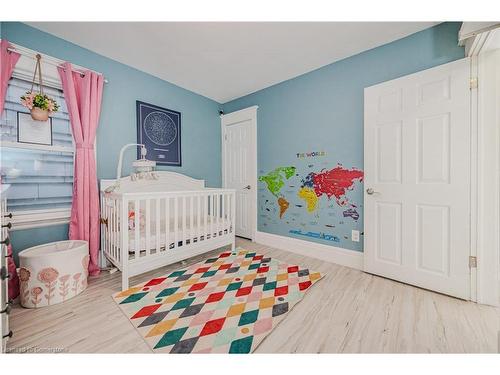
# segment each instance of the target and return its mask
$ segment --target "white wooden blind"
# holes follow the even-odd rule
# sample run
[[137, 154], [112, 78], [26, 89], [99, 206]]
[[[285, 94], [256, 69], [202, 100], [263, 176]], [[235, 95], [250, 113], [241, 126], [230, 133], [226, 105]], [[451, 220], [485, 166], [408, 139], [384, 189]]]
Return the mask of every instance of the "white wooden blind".
[[0, 135], [1, 149], [0, 171], [3, 183], [11, 184], [7, 198], [8, 211], [17, 211], [59, 209], [71, 207], [72, 193], [73, 169], [74, 149], [68, 114], [62, 91], [54, 88], [44, 87], [44, 91], [58, 102], [60, 110], [52, 115], [52, 130], [53, 146], [48, 146], [21, 144], [17, 143], [18, 112], [29, 113], [27, 109], [20, 104], [20, 96], [31, 88], [31, 82], [12, 77], [7, 92], [4, 112], [0, 120]]

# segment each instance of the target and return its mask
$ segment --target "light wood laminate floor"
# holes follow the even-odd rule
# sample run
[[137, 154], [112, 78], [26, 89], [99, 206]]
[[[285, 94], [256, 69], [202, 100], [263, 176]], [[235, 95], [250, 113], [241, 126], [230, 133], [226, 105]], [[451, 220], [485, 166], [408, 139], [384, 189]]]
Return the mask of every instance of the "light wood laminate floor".
[[[289, 263], [296, 263], [324, 273], [325, 277], [312, 287], [304, 298], [268, 336], [257, 349], [256, 353], [323, 353], [435, 352], [439, 353], [482, 352], [498, 352], [500, 309], [464, 301], [364, 273], [360, 271], [238, 239], [238, 245], [246, 249], [254, 250]], [[104, 271], [100, 277], [90, 279], [88, 289], [80, 295], [62, 304], [33, 310], [15, 306], [10, 316], [11, 327], [15, 334], [8, 344], [8, 349], [27, 348], [38, 350], [61, 348], [64, 352], [93, 353], [152, 352], [111, 298], [112, 294], [120, 290], [120, 272], [110, 274]], [[183, 266], [177, 263], [131, 279], [130, 285], [134, 285]], [[220, 250], [187, 260], [189, 264], [199, 262]]]

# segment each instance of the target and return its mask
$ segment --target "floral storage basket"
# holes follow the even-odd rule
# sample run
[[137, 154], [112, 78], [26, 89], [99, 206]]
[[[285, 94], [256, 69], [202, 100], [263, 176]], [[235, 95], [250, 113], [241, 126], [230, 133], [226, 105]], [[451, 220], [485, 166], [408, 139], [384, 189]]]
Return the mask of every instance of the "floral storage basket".
[[20, 302], [23, 307], [35, 308], [57, 304], [65, 301], [83, 292], [87, 286], [88, 266], [89, 260], [88, 243], [84, 241], [68, 241], [61, 241], [33, 247], [19, 252], [20, 267], [19, 271], [20, 287]]

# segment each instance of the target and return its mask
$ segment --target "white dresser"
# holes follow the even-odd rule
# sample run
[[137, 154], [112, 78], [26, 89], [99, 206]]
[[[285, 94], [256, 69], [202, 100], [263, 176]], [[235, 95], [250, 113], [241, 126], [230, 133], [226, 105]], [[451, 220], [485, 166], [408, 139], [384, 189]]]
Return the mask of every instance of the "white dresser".
[[1, 227], [0, 234], [0, 239], [1, 243], [0, 248], [0, 331], [2, 339], [0, 349], [0, 353], [5, 352], [7, 340], [12, 334], [9, 328], [8, 315], [9, 315], [10, 307], [8, 295], [8, 276], [7, 255], [8, 235], [7, 230], [10, 226], [11, 214], [6, 211], [6, 192], [9, 186], [10, 185], [0, 185], [0, 223]]

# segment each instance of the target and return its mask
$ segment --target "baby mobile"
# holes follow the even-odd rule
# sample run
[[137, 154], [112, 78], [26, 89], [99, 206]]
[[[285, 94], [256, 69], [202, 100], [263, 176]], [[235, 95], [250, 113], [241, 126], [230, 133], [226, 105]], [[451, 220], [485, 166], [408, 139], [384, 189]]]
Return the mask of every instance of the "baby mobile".
[[[37, 53], [36, 57], [37, 61], [35, 67], [32, 83], [31, 90], [27, 92], [21, 98], [21, 104], [30, 110], [33, 120], [40, 121], [47, 121], [50, 114], [59, 110], [59, 106], [55, 100], [43, 93], [43, 83], [41, 67], [41, 55]], [[38, 76], [40, 91], [36, 93], [33, 89], [35, 84], [37, 73], [38, 71]]]

